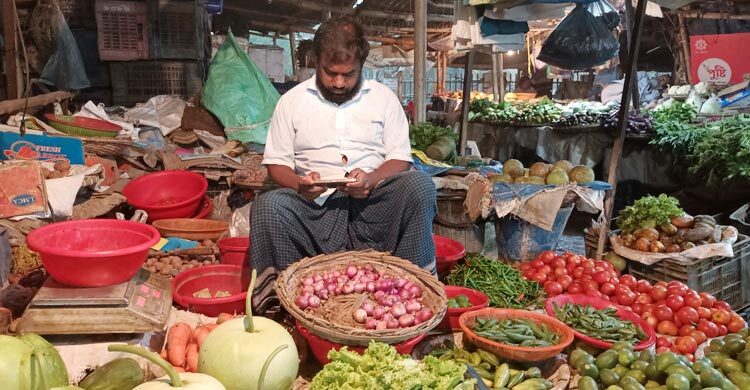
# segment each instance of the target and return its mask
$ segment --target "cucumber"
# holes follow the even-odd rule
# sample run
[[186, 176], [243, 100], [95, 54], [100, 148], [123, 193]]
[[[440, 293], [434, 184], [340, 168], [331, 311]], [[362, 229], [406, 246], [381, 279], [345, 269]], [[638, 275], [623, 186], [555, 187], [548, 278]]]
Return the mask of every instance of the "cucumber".
[[80, 382], [78, 386], [86, 390], [131, 390], [145, 381], [144, 373], [139, 364], [134, 360], [130, 358], [120, 358], [109, 362], [93, 371]]

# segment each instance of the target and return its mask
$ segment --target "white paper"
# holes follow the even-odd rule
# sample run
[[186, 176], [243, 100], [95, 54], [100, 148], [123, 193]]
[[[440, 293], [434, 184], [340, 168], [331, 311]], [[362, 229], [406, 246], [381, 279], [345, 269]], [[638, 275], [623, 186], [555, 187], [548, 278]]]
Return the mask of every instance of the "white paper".
[[72, 216], [74, 202], [77, 194], [82, 185], [85, 175], [80, 174], [61, 178], [45, 180], [48, 200], [55, 216], [62, 217], [68, 217]]
[[166, 136], [173, 131], [181, 126], [183, 113], [186, 103], [181, 98], [174, 96], [159, 95], [151, 98], [145, 103], [127, 111], [124, 115], [126, 120], [140, 124], [159, 128], [163, 136]]
[[132, 140], [138, 140], [138, 133], [132, 123], [125, 122], [111, 119], [107, 113], [103, 110], [103, 105], [97, 105], [90, 101], [88, 101], [80, 111], [73, 116], [77, 116], [103, 120], [122, 127], [120, 134], [125, 134], [131, 137]]

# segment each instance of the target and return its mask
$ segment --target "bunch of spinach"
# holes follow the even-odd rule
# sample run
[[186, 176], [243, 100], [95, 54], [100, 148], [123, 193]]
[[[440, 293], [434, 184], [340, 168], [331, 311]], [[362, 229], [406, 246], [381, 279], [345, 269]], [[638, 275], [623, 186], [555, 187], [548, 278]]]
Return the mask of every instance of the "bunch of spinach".
[[422, 151], [426, 151], [429, 146], [439, 138], [444, 137], [448, 137], [456, 141], [458, 136], [455, 131], [448, 127], [434, 125], [428, 122], [424, 122], [410, 126], [410, 140], [412, 148]]
[[731, 182], [742, 183], [750, 182], [750, 114], [740, 114], [736, 116], [726, 118], [708, 125], [706, 129], [707, 134], [695, 143], [691, 155], [692, 164], [688, 170], [692, 173], [705, 175], [707, 184], [712, 185], [726, 184]]

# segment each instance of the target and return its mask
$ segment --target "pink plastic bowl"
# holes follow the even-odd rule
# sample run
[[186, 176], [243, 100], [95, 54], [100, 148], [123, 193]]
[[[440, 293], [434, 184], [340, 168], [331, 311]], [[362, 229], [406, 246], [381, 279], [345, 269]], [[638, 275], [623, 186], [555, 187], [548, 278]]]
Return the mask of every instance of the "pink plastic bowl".
[[39, 253], [44, 266], [53, 278], [62, 284], [78, 287], [95, 287], [111, 285], [128, 281], [136, 273], [146, 260], [149, 249], [160, 240], [160, 233], [152, 226], [135, 222], [110, 219], [92, 219], [54, 223], [34, 230], [27, 236], [27, 243], [30, 249]]
[[148, 221], [152, 222], [156, 220], [172, 218], [189, 218], [198, 214], [208, 187], [208, 183], [204, 176], [190, 171], [171, 170], [147, 174], [128, 183], [122, 191], [130, 205], [148, 212]]
[[[180, 272], [172, 281], [172, 295], [175, 302], [191, 311], [212, 317], [216, 317], [223, 312], [231, 314], [244, 314], [247, 292], [243, 290], [241, 275], [241, 267], [237, 265], [218, 264], [199, 267]], [[209, 291], [214, 296], [218, 291], [225, 291], [232, 295], [226, 297], [212, 298], [195, 298], [193, 294], [207, 287]]]
[[460, 330], [459, 319], [462, 313], [478, 310], [489, 306], [489, 298], [483, 293], [477, 290], [463, 287], [447, 285], [445, 288], [446, 295], [449, 300], [460, 295], [466, 295], [472, 306], [464, 308], [448, 308], [444, 317], [440, 324], [438, 325], [438, 329], [449, 331], [452, 330]]
[[233, 237], [231, 238], [220, 239], [217, 243], [220, 253], [220, 260], [222, 264], [229, 264], [242, 265], [247, 254], [250, 242], [249, 237]]

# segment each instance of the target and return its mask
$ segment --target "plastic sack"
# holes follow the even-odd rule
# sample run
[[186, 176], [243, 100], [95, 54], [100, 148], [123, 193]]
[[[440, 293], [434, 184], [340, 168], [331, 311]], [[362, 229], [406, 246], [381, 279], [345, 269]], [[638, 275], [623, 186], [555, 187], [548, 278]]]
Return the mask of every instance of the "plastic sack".
[[587, 69], [604, 63], [619, 54], [619, 43], [610, 30], [598, 19], [589, 12], [584, 5], [578, 4], [570, 14], [563, 19], [547, 38], [543, 44], [537, 59], [551, 65], [566, 69]]
[[600, 0], [595, 2], [591, 3], [586, 6], [586, 9], [606, 26], [609, 30], [613, 30], [619, 26], [621, 19], [617, 10], [606, 0]]
[[226, 40], [218, 51], [210, 66], [208, 79], [204, 87], [201, 104], [218, 118], [225, 127], [232, 130], [227, 132], [227, 138], [247, 143], [265, 144], [271, 117], [280, 96], [267, 77], [249, 58], [229, 30]]
[[700, 114], [709, 115], [718, 115], [721, 113], [721, 109], [722, 101], [715, 95], [713, 95], [705, 101], [702, 105], [700, 109]]
[[41, 74], [39, 81], [45, 84], [57, 87], [58, 90], [78, 90], [90, 87], [90, 82], [86, 74], [82, 57], [74, 36], [65, 21], [61, 17], [58, 29], [55, 51], [46, 64]]

